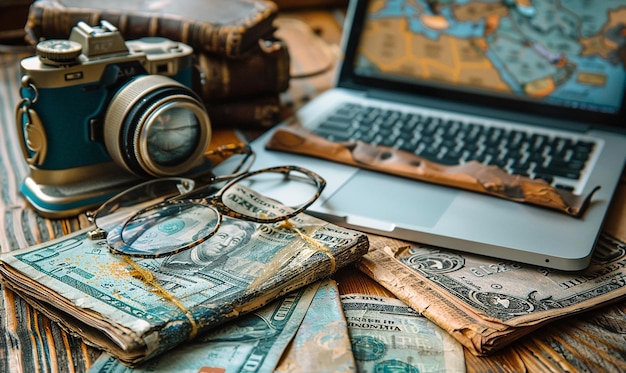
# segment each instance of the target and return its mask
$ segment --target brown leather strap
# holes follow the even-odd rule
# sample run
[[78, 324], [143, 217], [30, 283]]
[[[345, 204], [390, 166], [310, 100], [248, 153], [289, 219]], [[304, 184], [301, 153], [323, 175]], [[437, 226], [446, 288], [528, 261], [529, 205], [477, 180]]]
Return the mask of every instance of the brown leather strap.
[[580, 217], [585, 211], [594, 192], [599, 189], [599, 185], [586, 196], [575, 195], [569, 191], [553, 187], [543, 180], [509, 174], [496, 166], [489, 166], [473, 161], [461, 165], [449, 166], [435, 163], [401, 150], [383, 146], [375, 146], [360, 142], [332, 142], [318, 136], [298, 125], [293, 125], [277, 129], [265, 146], [269, 149], [284, 151], [317, 157], [368, 169], [392, 174], [414, 179], [482, 193], [514, 201], [526, 203], [561, 211], [571, 216]]

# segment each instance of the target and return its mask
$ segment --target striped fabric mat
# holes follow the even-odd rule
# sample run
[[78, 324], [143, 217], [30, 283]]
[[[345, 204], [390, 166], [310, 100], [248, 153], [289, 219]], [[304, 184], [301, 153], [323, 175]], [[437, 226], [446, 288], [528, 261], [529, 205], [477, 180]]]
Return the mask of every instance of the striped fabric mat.
[[[0, 140], [0, 161], [2, 165], [0, 176], [0, 252], [6, 252], [22, 248], [58, 237], [80, 228], [79, 219], [58, 220], [54, 221], [41, 218], [29, 208], [19, 192], [19, 185], [28, 172], [28, 168], [24, 160], [16, 132], [15, 117], [15, 107], [19, 100], [19, 60], [22, 56], [11, 54], [0, 54], [0, 124], [2, 128]], [[0, 335], [4, 339], [0, 344], [0, 372], [70, 371], [83, 372], [100, 355], [100, 351], [89, 347], [81, 340], [70, 335], [26, 303], [11, 291], [0, 285]]]

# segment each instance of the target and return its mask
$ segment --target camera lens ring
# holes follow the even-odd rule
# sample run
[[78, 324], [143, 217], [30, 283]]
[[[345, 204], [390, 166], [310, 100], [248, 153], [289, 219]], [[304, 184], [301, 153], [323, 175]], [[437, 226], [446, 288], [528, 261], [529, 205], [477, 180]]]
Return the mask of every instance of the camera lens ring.
[[[106, 112], [104, 124], [104, 140], [106, 148], [114, 162], [135, 175], [158, 177], [180, 175], [201, 164], [210, 141], [211, 133], [210, 121], [204, 107], [195, 94], [187, 87], [165, 76], [157, 75], [144, 75], [136, 77], [120, 89], [113, 98]], [[189, 152], [189, 157], [178, 163], [168, 164], [156, 161], [150, 156], [149, 139], [149, 134], [160, 115], [170, 109], [186, 111], [192, 114], [197, 122], [198, 132], [193, 150]]]
[[[149, 136], [155, 126], [155, 122], [164, 112], [183, 108], [191, 112], [196, 118], [200, 115], [193, 101], [190, 101], [188, 96], [178, 90], [167, 89], [147, 95], [130, 110], [123, 123], [121, 136], [122, 152], [126, 164], [130, 170], [138, 174], [145, 171], [152, 176], [174, 176], [186, 171], [193, 165], [197, 165], [196, 158], [201, 157], [206, 149], [199, 146], [200, 140], [199, 136], [195, 136], [194, 150], [186, 154], [184, 163], [176, 162], [168, 164], [157, 161], [152, 157], [153, 153], [149, 148], [150, 141]], [[186, 147], [192, 144], [187, 142]]]

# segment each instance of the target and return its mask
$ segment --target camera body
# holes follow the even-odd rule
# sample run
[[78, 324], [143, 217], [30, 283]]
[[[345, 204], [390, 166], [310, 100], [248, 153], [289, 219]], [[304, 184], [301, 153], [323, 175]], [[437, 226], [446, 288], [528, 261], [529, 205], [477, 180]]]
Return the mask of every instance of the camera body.
[[194, 93], [193, 85], [200, 80], [195, 74], [193, 50], [190, 46], [164, 38], [152, 37], [125, 42], [117, 28], [103, 20], [100, 26], [92, 27], [81, 21], [74, 27], [68, 40], [47, 40], [37, 44], [37, 55], [21, 60], [22, 84], [16, 118], [24, 157], [29, 166], [30, 173], [23, 183], [22, 192], [32, 205], [43, 215], [54, 217], [70, 215], [97, 204], [141, 178], [160, 177], [206, 172], [210, 167], [204, 157], [211, 135], [210, 121], [200, 98]]

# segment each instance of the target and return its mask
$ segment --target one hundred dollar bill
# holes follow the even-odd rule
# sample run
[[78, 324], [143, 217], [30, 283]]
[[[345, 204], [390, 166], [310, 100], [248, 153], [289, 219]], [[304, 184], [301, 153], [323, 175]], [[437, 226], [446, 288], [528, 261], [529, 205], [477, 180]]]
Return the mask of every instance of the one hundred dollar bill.
[[351, 340], [353, 353], [360, 373], [391, 372], [397, 371], [415, 373], [422, 372], [465, 372], [465, 363], [462, 345], [435, 324], [415, 311], [398, 299], [379, 296], [358, 294], [346, 294], [341, 298]]

